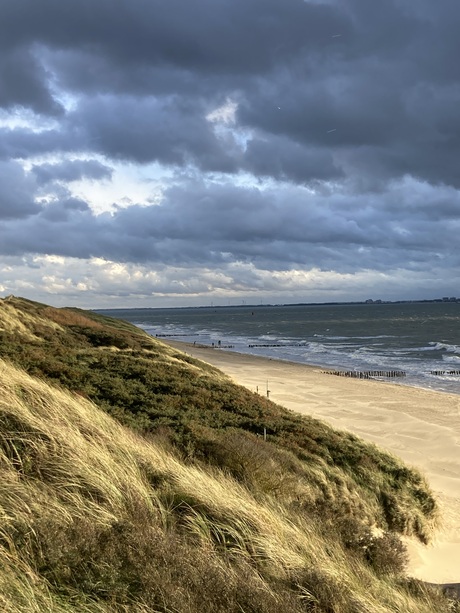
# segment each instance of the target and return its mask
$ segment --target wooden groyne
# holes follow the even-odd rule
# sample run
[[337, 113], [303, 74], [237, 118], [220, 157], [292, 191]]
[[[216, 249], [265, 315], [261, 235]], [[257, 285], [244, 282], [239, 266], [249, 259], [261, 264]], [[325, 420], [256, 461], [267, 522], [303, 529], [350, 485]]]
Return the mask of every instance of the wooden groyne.
[[157, 334], [154, 336], [159, 337], [184, 337], [195, 336], [199, 336], [199, 334], [192, 334], [188, 333], [186, 334]]
[[229, 349], [234, 348], [234, 345], [230, 345], [216, 344], [215, 343], [209, 344], [198, 343], [194, 342], [193, 345], [194, 347], [202, 349]]
[[363, 379], [369, 379], [377, 377], [394, 378], [403, 377], [407, 376], [405, 371], [392, 370], [388, 371], [380, 370], [358, 371], [347, 371], [335, 370], [333, 371], [322, 371], [323, 374], [327, 374], [345, 377]]
[[460, 375], [460, 370], [432, 370], [434, 371], [430, 371], [430, 374], [439, 376], [448, 375]]
[[306, 345], [302, 343], [296, 343], [294, 344], [251, 344], [247, 346], [250, 348], [259, 348], [263, 347], [267, 348], [276, 347], [305, 347]]

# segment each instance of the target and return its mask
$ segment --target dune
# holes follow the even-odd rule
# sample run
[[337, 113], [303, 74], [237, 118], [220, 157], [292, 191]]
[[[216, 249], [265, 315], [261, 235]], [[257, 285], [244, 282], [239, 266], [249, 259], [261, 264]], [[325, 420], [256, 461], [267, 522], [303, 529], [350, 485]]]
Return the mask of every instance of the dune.
[[441, 512], [440, 525], [432, 542], [427, 547], [406, 538], [410, 558], [409, 574], [417, 579], [438, 584], [452, 584], [455, 588], [460, 576], [460, 396], [381, 381], [352, 379], [325, 374], [320, 367], [305, 365], [236, 353], [223, 350], [199, 347], [192, 344], [167, 340], [169, 344], [220, 369], [237, 383], [263, 395], [286, 408], [324, 420], [336, 428], [350, 431], [398, 456], [408, 464], [422, 471], [436, 495]]

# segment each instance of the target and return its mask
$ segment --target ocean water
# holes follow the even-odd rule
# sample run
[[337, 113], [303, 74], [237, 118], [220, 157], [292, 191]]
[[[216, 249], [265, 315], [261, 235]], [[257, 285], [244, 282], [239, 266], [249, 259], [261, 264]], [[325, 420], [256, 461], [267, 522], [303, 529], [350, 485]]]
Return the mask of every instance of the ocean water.
[[[232, 351], [321, 366], [327, 369], [354, 371], [378, 370], [382, 371], [399, 370], [407, 373], [404, 378], [387, 379], [394, 384], [407, 385], [460, 394], [460, 375], [451, 371], [460, 371], [460, 303], [402, 303], [380, 304], [261, 306], [98, 310], [98, 312], [129, 321], [155, 336], [215, 346], [218, 351]], [[431, 374], [438, 370], [443, 374]]]

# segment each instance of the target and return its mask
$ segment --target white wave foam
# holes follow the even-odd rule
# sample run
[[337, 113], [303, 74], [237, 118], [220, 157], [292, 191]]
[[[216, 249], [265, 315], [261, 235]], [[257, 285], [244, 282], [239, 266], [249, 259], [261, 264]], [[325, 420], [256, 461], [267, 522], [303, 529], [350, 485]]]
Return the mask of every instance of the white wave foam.
[[433, 342], [434, 349], [439, 350], [444, 350], [450, 353], [456, 353], [460, 354], [460, 348], [458, 345], [450, 344], [439, 342], [435, 342], [434, 344]]
[[460, 363], [460, 356], [454, 355], [443, 355], [442, 358], [443, 362], [453, 363], [458, 364]]

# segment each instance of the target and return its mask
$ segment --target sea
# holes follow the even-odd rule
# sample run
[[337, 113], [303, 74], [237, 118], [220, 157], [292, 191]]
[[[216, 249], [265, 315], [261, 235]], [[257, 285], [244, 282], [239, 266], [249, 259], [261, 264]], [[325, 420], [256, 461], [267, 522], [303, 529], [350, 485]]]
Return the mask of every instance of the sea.
[[165, 340], [170, 339], [211, 346], [220, 351], [230, 351], [319, 366], [325, 369], [352, 372], [398, 371], [405, 376], [391, 378], [376, 376], [397, 385], [407, 385], [456, 394], [460, 394], [460, 302], [421, 302], [417, 303], [374, 303], [319, 305], [270, 305], [250, 306], [120, 309], [100, 310], [96, 312], [129, 321], [155, 337]]

